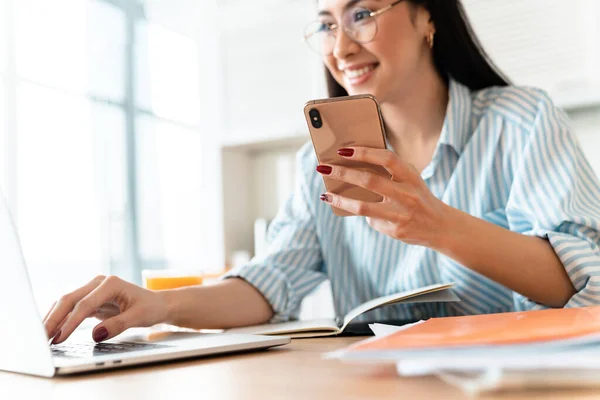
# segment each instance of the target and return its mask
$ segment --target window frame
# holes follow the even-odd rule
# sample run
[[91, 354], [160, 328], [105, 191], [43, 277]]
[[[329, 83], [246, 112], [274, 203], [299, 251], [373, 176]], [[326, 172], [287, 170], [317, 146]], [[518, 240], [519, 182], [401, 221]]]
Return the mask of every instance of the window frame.
[[[90, 94], [80, 94], [91, 103], [102, 104], [123, 109], [125, 117], [125, 169], [124, 173], [126, 184], [126, 204], [123, 223], [124, 229], [124, 259], [115, 261], [110, 254], [110, 273], [135, 283], [141, 283], [141, 270], [166, 268], [168, 262], [164, 259], [142, 259], [140, 255], [137, 202], [136, 137], [137, 132], [136, 119], [141, 115], [176, 126], [196, 131], [200, 134], [200, 125], [191, 125], [157, 116], [152, 110], [137, 106], [135, 97], [136, 89], [135, 71], [136, 65], [136, 28], [139, 23], [147, 21], [143, 4], [133, 0], [93, 0], [102, 3], [107, 3], [121, 10], [125, 16], [126, 25], [124, 79], [125, 88], [123, 101], [117, 101]], [[5, 193], [9, 207], [18, 215], [17, 183], [17, 151], [17, 88], [20, 83], [25, 82], [45, 86], [60, 92], [65, 92], [65, 89], [41, 84], [18, 76], [16, 67], [15, 40], [14, 6], [17, 0], [0, 0], [6, 4], [7, 10], [4, 16], [0, 16], [0, 29], [4, 30], [7, 53], [4, 68], [0, 68], [0, 76], [4, 84], [4, 106], [4, 117], [5, 151], [0, 156], [0, 160], [4, 160], [6, 174], [4, 178], [6, 182]]]

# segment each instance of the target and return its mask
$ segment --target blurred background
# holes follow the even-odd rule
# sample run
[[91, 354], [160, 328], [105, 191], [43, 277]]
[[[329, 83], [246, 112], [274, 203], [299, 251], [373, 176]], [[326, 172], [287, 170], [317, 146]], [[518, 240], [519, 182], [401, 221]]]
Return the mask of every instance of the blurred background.
[[[294, 187], [294, 152], [309, 139], [301, 108], [307, 100], [326, 96], [321, 61], [301, 42], [304, 26], [315, 17], [315, 0], [0, 0], [0, 183], [16, 219], [38, 303], [44, 310], [61, 294], [83, 284], [96, 274], [115, 274], [140, 284], [140, 270], [200, 266], [213, 275], [262, 251], [265, 227]], [[600, 174], [600, 1], [589, 0], [463, 0], [470, 19], [492, 59], [516, 83], [544, 88], [568, 112], [588, 158]]]

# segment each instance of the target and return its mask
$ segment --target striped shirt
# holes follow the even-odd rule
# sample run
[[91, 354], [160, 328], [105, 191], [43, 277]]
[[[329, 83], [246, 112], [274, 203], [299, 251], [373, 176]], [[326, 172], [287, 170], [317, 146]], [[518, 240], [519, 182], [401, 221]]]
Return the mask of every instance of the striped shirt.
[[[519, 87], [496, 87], [473, 92], [452, 79], [449, 88], [449, 101], [442, 131], [431, 161], [420, 174], [432, 193], [448, 205], [515, 232], [547, 239], [560, 259], [577, 292], [565, 306], [572, 307], [600, 304], [600, 182], [585, 157], [564, 113], [555, 106], [542, 90]], [[330, 279], [336, 315], [343, 315], [356, 306], [373, 298], [436, 283], [454, 282], [460, 302], [387, 306], [370, 312], [357, 319], [400, 319], [530, 310], [544, 307], [429, 248], [406, 244], [376, 231], [369, 226], [364, 217], [338, 217], [318, 198], [325, 190], [322, 178], [315, 170], [317, 162], [312, 146], [308, 143], [298, 152], [297, 185], [295, 191], [273, 220], [268, 232], [269, 252], [228, 274], [243, 278], [257, 288], [270, 303], [275, 313], [273, 321], [283, 321], [297, 318], [302, 299], [326, 279]], [[520, 264], [505, 267], [523, 269], [529, 266]]]

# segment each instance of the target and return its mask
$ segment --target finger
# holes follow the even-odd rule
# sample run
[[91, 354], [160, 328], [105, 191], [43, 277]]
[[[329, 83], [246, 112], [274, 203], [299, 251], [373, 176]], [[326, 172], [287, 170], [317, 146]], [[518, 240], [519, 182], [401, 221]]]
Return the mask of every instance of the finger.
[[119, 287], [116, 279], [110, 278], [106, 278], [100, 285], [77, 303], [70, 316], [64, 323], [61, 328], [61, 335], [53, 343], [61, 343], [66, 340], [81, 323], [87, 318], [95, 314], [96, 311], [99, 307], [113, 299]]
[[121, 310], [118, 304], [112, 303], [106, 303], [97, 309], [91, 317], [96, 318], [102, 321], [120, 314]]
[[58, 302], [54, 302], [47, 313], [43, 319], [43, 323], [45, 324], [49, 316], [54, 309], [57, 303]]
[[93, 341], [100, 342], [111, 339], [133, 326], [137, 325], [139, 318], [133, 310], [129, 310], [125, 312], [110, 318], [97, 325], [93, 330], [92, 335]]
[[404, 162], [392, 151], [385, 149], [379, 149], [363, 147], [353, 147], [338, 150], [338, 153], [345, 158], [357, 161], [361, 161], [384, 167], [390, 174], [392, 176], [392, 180], [398, 181], [411, 180], [415, 178], [416, 169], [409, 164]]
[[394, 181], [368, 171], [362, 171], [342, 166], [332, 165], [320, 165], [316, 168], [318, 172], [330, 178], [352, 184], [369, 190], [389, 199], [400, 201], [404, 198], [411, 199], [415, 199], [417, 191], [412, 183]]
[[55, 344], [55, 342], [61, 335], [61, 329], [60, 329], [64, 323], [71, 314], [69, 313], [58, 326], [58, 327], [51, 335], [47, 335], [49, 340], [50, 344]]
[[319, 165], [316, 170], [323, 175], [336, 180], [353, 184], [372, 191], [385, 197], [390, 197], [393, 193], [393, 188], [394, 182], [390, 180], [373, 173], [340, 166], [330, 165]]
[[57, 329], [65, 318], [73, 309], [79, 301], [91, 292], [103, 282], [105, 278], [104, 276], [98, 276], [84, 286], [62, 297], [61, 299], [57, 301], [44, 322], [47, 334], [49, 337], [54, 336]]
[[389, 208], [389, 205], [379, 202], [380, 203], [367, 202], [361, 201], [330, 193], [321, 194], [321, 200], [333, 206], [347, 211], [355, 215], [383, 219], [389, 221], [395, 221], [402, 217], [398, 212]]

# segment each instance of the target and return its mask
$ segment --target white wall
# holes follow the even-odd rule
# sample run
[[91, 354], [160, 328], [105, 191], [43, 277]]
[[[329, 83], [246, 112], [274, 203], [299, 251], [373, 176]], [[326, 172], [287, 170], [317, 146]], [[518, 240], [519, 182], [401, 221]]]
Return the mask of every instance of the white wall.
[[257, 218], [273, 219], [279, 209], [293, 191], [295, 168], [295, 154], [302, 144], [302, 140], [295, 140], [290, 143], [265, 149], [249, 150], [236, 148], [230, 149], [224, 149], [222, 153], [224, 218], [225, 236], [225, 252], [228, 260], [235, 251], [247, 251], [252, 255], [254, 250], [253, 223]]

